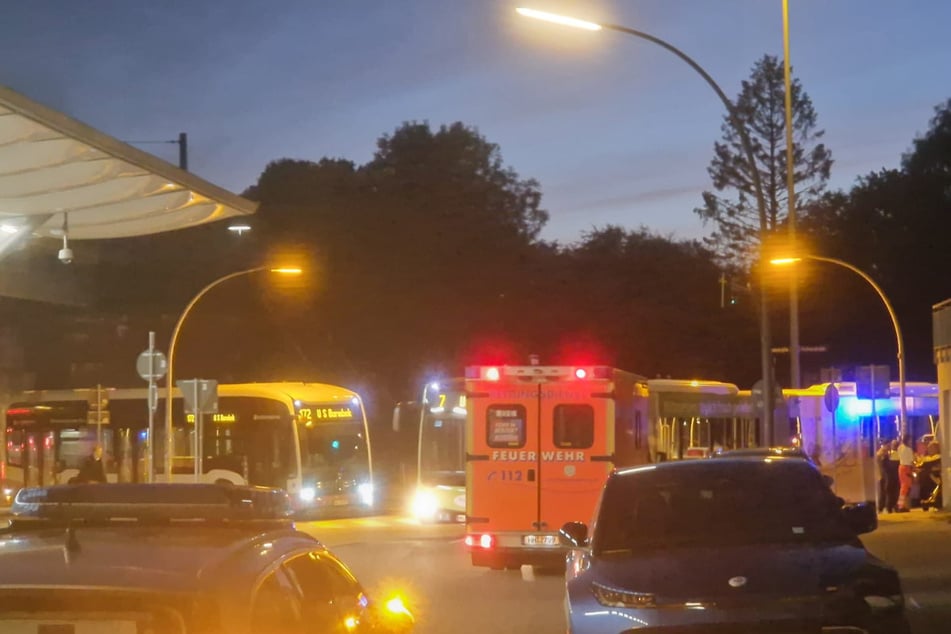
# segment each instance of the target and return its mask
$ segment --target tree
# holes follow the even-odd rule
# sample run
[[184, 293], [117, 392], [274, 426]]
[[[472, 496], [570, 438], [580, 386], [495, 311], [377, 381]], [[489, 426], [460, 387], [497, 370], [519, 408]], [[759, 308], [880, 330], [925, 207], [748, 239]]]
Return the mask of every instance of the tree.
[[[738, 120], [745, 126], [751, 142], [756, 168], [759, 172], [765, 201], [765, 219], [761, 216], [746, 153], [729, 114], [724, 117], [721, 140], [715, 143], [714, 156], [708, 168], [716, 193], [707, 191], [703, 195], [704, 205], [694, 211], [705, 221], [712, 221], [715, 226], [713, 233], [704, 240], [726, 264], [741, 265], [749, 262], [761, 240], [763, 226], [771, 233], [785, 224], [788, 206], [786, 178], [785, 95], [783, 64], [776, 56], [765, 55], [753, 67], [749, 81], [745, 80], [734, 104]], [[832, 165], [831, 152], [819, 141], [825, 132], [817, 128], [817, 116], [811, 100], [795, 77], [792, 83], [794, 155], [797, 212], [806, 211], [823, 193]]]
[[[848, 193], [828, 196], [817, 204], [803, 226], [818, 252], [845, 260], [871, 275], [883, 289], [896, 309], [905, 338], [909, 372], [925, 378], [933, 375], [931, 343], [930, 306], [951, 296], [951, 281], [939, 273], [951, 269], [951, 253], [942, 237], [951, 235], [951, 131], [951, 104], [950, 100], [937, 107], [928, 131], [914, 140], [911, 150], [903, 156], [901, 169], [885, 169], [862, 176]], [[816, 311], [824, 331], [839, 333], [841, 337], [842, 359], [857, 362], [882, 361], [881, 350], [893, 347], [891, 329], [878, 298], [863, 288], [844, 290], [823, 274], [820, 291], [803, 284], [803, 305], [817, 304], [833, 297], [850, 298], [838, 303], [834, 311]]]

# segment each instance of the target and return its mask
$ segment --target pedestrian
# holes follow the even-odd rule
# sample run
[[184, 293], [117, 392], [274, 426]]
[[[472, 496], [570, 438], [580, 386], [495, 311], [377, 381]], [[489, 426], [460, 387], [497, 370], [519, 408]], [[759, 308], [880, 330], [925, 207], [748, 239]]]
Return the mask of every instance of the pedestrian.
[[879, 473], [877, 509], [879, 513], [885, 512], [888, 496], [887, 486], [888, 482], [887, 472], [888, 468], [887, 462], [889, 458], [890, 449], [888, 440], [881, 440], [875, 456], [876, 464]]
[[77, 483], [106, 483], [107, 481], [103, 460], [103, 449], [101, 445], [97, 445], [91, 455], [86, 458], [81, 466], [78, 474], [74, 480]]
[[888, 445], [888, 458], [884, 462], [885, 467], [886, 491], [886, 500], [885, 507], [888, 513], [896, 512], [900, 490], [899, 475], [899, 468], [898, 443], [897, 439], [891, 441]]
[[911, 438], [909, 434], [903, 435], [897, 451], [899, 460], [899, 476], [900, 488], [897, 512], [910, 512], [910, 494], [914, 479], [913, 473], [915, 457], [914, 451], [911, 446]]

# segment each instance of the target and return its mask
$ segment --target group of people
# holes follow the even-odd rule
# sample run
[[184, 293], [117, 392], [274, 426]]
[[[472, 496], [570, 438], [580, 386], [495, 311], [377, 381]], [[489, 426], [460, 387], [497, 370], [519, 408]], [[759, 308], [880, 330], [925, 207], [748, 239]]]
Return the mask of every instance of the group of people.
[[[876, 453], [876, 459], [879, 469], [879, 489], [878, 512], [909, 512], [911, 507], [911, 494], [915, 479], [915, 467], [922, 459], [913, 449], [911, 436], [906, 434], [899, 439], [887, 440], [881, 443]], [[925, 453], [936, 456], [939, 452], [937, 443], [933, 441], [927, 445]]]

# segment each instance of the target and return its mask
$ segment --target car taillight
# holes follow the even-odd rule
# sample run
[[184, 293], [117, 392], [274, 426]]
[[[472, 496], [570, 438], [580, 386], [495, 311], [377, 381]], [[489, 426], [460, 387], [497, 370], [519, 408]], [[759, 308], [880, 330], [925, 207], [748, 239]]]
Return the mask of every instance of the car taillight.
[[587, 376], [587, 371], [583, 368], [579, 368], [575, 369], [574, 374], [577, 379], [585, 379]]
[[473, 548], [478, 547], [487, 550], [492, 549], [495, 545], [495, 539], [493, 535], [489, 534], [476, 535], [470, 534], [465, 536], [465, 543], [467, 547]]
[[498, 368], [494, 367], [489, 367], [486, 371], [485, 375], [487, 380], [494, 381], [498, 381], [500, 378], [500, 372]]

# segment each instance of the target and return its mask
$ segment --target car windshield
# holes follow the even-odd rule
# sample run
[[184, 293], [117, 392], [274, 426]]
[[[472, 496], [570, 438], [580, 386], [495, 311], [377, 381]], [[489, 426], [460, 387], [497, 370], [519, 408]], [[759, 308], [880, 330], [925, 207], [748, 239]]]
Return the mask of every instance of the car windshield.
[[728, 543], [775, 542], [834, 539], [845, 539], [852, 536], [837, 513], [842, 504], [823, 483], [820, 475], [805, 462], [783, 459], [730, 463], [685, 464], [676, 469], [646, 469], [614, 478], [606, 487], [596, 526], [593, 546], [597, 552], [630, 551], [692, 545], [707, 546]]

